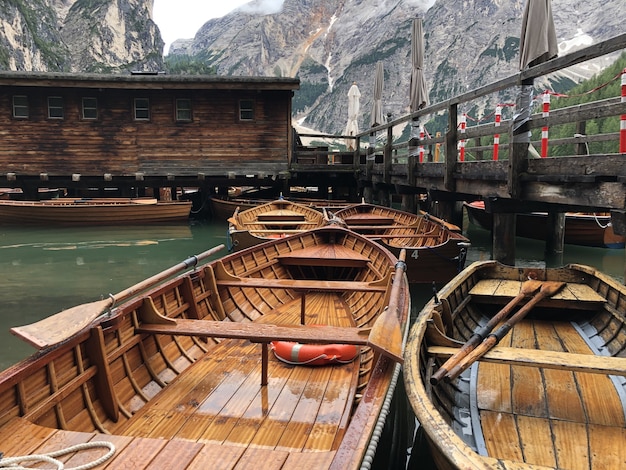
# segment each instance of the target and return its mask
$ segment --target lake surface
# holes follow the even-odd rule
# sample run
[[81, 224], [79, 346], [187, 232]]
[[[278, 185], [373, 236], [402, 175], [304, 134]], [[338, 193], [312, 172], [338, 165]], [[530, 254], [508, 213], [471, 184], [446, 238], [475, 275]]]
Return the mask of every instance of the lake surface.
[[[110, 293], [114, 294], [182, 261], [188, 257], [221, 244], [227, 245], [227, 225], [226, 221], [213, 221], [176, 225], [132, 227], [30, 228], [0, 226], [0, 371], [35, 352], [32, 347], [10, 334], [8, 328], [33, 322], [78, 304], [98, 300]], [[623, 281], [625, 256], [624, 251], [566, 245], [562, 262], [589, 264]], [[466, 234], [472, 242], [466, 262], [490, 259], [491, 238], [489, 232], [466, 223]], [[543, 266], [543, 242], [518, 238], [516, 244], [518, 263]], [[417, 314], [423, 305], [432, 295], [432, 286], [420, 286], [413, 289], [413, 315]], [[217, 256], [228, 254], [225, 247]]]

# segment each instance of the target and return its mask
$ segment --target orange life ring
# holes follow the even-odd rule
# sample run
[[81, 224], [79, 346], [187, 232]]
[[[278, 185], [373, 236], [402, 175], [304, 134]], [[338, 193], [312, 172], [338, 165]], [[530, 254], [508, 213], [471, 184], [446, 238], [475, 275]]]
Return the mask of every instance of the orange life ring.
[[323, 365], [340, 363], [342, 364], [352, 362], [358, 355], [358, 349], [355, 345], [345, 344], [302, 344], [294, 342], [279, 341], [275, 341], [270, 344], [276, 357], [283, 362], [294, 365]]
[[276, 233], [274, 234], [270, 234], [266, 237], [268, 238], [275, 239], [281, 239], [286, 237], [288, 235], [285, 233]]

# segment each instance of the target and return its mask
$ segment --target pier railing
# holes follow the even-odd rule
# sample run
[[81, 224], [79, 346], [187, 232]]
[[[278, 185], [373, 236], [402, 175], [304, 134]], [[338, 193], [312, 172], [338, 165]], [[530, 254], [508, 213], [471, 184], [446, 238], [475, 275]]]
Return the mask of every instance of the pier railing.
[[[525, 121], [519, 122], [520, 102], [525, 89], [541, 90], [540, 86], [552, 73], [626, 49], [626, 33], [554, 59], [503, 79], [429, 106], [353, 136], [334, 136], [315, 134], [299, 134], [319, 142], [328, 141], [328, 148], [323, 145], [314, 148], [296, 149], [292, 167], [296, 169], [311, 165], [318, 167], [333, 165], [332, 171], [346, 170], [356, 172], [366, 185], [391, 185], [413, 191], [423, 188], [436, 191], [457, 192], [507, 198], [521, 198], [568, 205], [624, 209], [625, 159], [626, 150], [626, 98], [624, 94], [559, 109], [549, 110], [549, 93], [538, 92], [539, 102], [533, 104]], [[592, 120], [621, 116], [622, 131], [598, 133], [585, 124]], [[558, 181], [571, 184], [592, 183], [577, 189], [573, 199], [569, 189], [551, 196], [542, 184]], [[547, 133], [558, 126], [570, 126], [573, 131], [570, 136], [549, 140]], [[594, 144], [611, 142], [617, 151], [593, 153]], [[338, 150], [333, 144], [351, 140], [353, 151]], [[445, 122], [441, 129], [423, 129], [423, 125], [432, 122]], [[483, 117], [470, 116], [469, 112], [476, 109], [483, 109]], [[515, 99], [516, 103], [503, 103], [503, 96]], [[622, 90], [626, 90], [626, 72], [622, 76]], [[411, 131], [407, 138], [407, 125]]]

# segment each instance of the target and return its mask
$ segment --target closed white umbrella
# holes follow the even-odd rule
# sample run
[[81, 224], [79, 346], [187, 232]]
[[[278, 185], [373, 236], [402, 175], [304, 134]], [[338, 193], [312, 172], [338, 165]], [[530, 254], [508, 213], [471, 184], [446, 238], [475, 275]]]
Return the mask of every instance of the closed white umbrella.
[[[551, 6], [551, 0], [527, 0], [523, 14], [520, 38], [520, 70], [540, 64], [557, 56], [558, 48]], [[530, 131], [526, 132], [521, 131], [521, 127], [530, 120], [532, 103], [532, 79], [527, 83], [523, 83], [516, 104], [516, 113], [513, 118], [513, 143], [530, 143]]]
[[382, 97], [384, 81], [384, 76], [383, 63], [379, 60], [376, 65], [375, 77], [374, 78], [373, 100], [373, 104], [370, 122], [372, 128], [385, 123], [382, 106]]
[[423, 70], [424, 64], [424, 50], [423, 39], [422, 18], [414, 18], [412, 25], [411, 50], [411, 57], [412, 67], [410, 85], [410, 111], [414, 112], [426, 106], [428, 106], [429, 102]]
[[[361, 93], [356, 83], [353, 83], [348, 92], [348, 119], [345, 130], [344, 135], [349, 136], [355, 136], [359, 133], [358, 122], [358, 117], [360, 110], [360, 99]], [[349, 149], [354, 150], [355, 140], [353, 139], [346, 139], [346, 145]]]
[[558, 51], [558, 47], [551, 6], [551, 0], [528, 0], [525, 6], [522, 22], [522, 26], [520, 38], [520, 70], [542, 63], [557, 56]]

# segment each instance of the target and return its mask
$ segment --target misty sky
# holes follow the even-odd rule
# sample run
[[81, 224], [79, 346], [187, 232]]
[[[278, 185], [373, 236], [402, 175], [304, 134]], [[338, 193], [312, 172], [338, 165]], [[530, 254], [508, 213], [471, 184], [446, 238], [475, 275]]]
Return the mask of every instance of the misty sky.
[[[154, 0], [154, 8], [153, 12], [154, 20], [158, 26], [165, 44], [164, 54], [167, 54], [170, 45], [174, 40], [184, 38], [193, 38], [195, 34], [205, 22], [212, 18], [220, 17], [249, 2], [251, 0]], [[284, 0], [262, 0], [258, 4], [267, 12], [278, 11]]]

